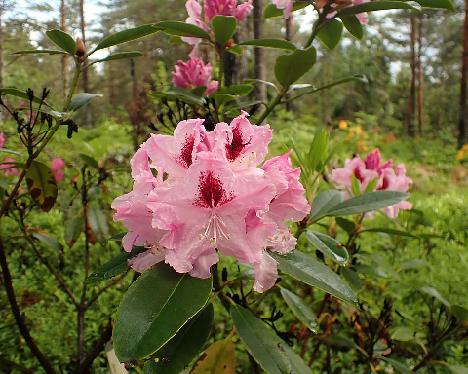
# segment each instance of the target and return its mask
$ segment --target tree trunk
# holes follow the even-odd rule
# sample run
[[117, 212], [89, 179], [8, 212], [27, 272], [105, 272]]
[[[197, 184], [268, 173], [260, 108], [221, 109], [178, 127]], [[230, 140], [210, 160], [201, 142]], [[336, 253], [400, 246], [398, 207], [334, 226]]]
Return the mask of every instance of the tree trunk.
[[[262, 38], [263, 30], [263, 22], [262, 18], [263, 0], [253, 0], [253, 31], [254, 39], [258, 39]], [[264, 53], [263, 48], [254, 48], [254, 78], [260, 80], [265, 80]], [[266, 85], [262, 84], [257, 84], [257, 89], [258, 99], [263, 102], [267, 102], [267, 94]]]
[[[86, 23], [85, 25], [84, 4], [84, 0], [80, 0], [79, 4], [80, 8], [80, 28], [81, 30], [82, 40], [86, 47], [87, 42], [86, 39], [85, 29]], [[89, 86], [88, 73], [87, 69], [83, 69], [82, 74], [82, 79], [83, 91], [85, 92], [89, 92]]]
[[3, 23], [2, 25], [3, 17], [3, 11], [2, 4], [0, 4], [0, 87], [3, 87], [4, 84], [3, 79], [4, 64], [3, 59], [4, 50], [3, 49]]
[[468, 98], [467, 95], [468, 89], [467, 85], [468, 67], [468, 0], [465, 0], [465, 9], [464, 32], [463, 52], [462, 59], [461, 76], [460, 85], [461, 83], [460, 92], [460, 110], [459, 114], [458, 135], [458, 144], [460, 147], [467, 142], [468, 111], [468, 107], [467, 102]]
[[410, 91], [408, 101], [407, 131], [410, 137], [415, 137], [415, 120], [416, 98], [416, 50], [415, 46], [416, 40], [416, 23], [415, 16], [412, 15], [410, 18], [410, 58], [411, 78]]
[[422, 52], [423, 18], [421, 14], [416, 21], [418, 21], [417, 28], [417, 41], [418, 49], [416, 61], [417, 63], [417, 112], [418, 134], [421, 136], [423, 133], [424, 102], [424, 71], [422, 65]]
[[[62, 81], [63, 85], [62, 86], [63, 92], [65, 95], [68, 89], [68, 56], [63, 54], [61, 63], [62, 73]], [[61, 0], [60, 5], [60, 30], [66, 32], [66, 17], [65, 4], [65, 0]]]
[[[294, 25], [293, 19], [293, 15], [291, 14], [289, 18], [285, 19], [285, 40], [290, 41], [292, 41], [293, 35], [293, 23]], [[293, 102], [287, 100], [286, 105], [286, 111], [291, 111], [294, 109]]]

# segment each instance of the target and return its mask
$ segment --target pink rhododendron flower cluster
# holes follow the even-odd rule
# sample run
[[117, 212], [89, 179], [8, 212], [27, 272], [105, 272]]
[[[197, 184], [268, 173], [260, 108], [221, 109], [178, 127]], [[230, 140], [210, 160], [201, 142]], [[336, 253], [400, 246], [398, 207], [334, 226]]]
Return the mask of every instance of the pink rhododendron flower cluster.
[[175, 86], [181, 88], [191, 90], [198, 87], [206, 87], [205, 95], [210, 95], [218, 89], [218, 82], [211, 79], [212, 77], [212, 66], [210, 63], [206, 64], [201, 59], [195, 58], [191, 58], [186, 62], [179, 60], [175, 66], [175, 70], [172, 74], [172, 81]]
[[64, 178], [64, 174], [63, 169], [65, 165], [63, 159], [55, 157], [51, 161], [51, 171], [57, 183], [59, 183]]
[[[359, 185], [361, 193], [365, 192], [370, 184], [375, 186], [371, 191], [381, 191], [385, 190], [407, 192], [411, 183], [411, 179], [406, 176], [406, 168], [402, 163], [394, 167], [392, 160], [383, 163], [381, 159], [380, 151], [377, 149], [368, 154], [363, 161], [359, 156], [345, 162], [345, 167], [333, 169], [331, 173], [331, 179], [337, 187], [344, 189], [345, 199], [353, 195], [352, 188], [353, 175], [355, 177]], [[383, 209], [390, 218], [396, 218], [400, 209], [411, 209], [412, 205], [407, 200], [395, 205]]]
[[[208, 32], [211, 30], [209, 25], [212, 19], [216, 16], [233, 16], [239, 21], [245, 20], [253, 8], [252, 1], [250, 0], [238, 4], [238, 0], [204, 0], [201, 2], [197, 0], [188, 0], [186, 3], [186, 9], [189, 17], [186, 20], [186, 22], [197, 26]], [[200, 39], [191, 37], [182, 38], [185, 42], [196, 46], [200, 41]]]
[[6, 158], [0, 162], [0, 169], [1, 171], [2, 169], [5, 174], [5, 175], [14, 176], [19, 176], [20, 174], [20, 170], [15, 167], [16, 165], [16, 161], [14, 158], [8, 157]]
[[296, 241], [285, 224], [289, 221], [301, 221], [309, 212], [310, 208], [304, 196], [304, 189], [299, 180], [300, 170], [292, 167], [288, 153], [264, 162], [273, 133], [268, 126], [253, 126], [244, 112], [229, 124], [219, 122], [212, 132], [205, 131], [203, 118], [179, 122], [174, 135], [153, 135], [142, 145], [131, 160], [132, 174], [135, 183], [131, 192], [115, 199], [112, 206], [115, 211], [114, 220], [123, 222], [128, 231], [123, 240], [124, 250], [131, 251], [134, 245], [144, 245], [149, 249], [130, 260], [130, 265], [136, 270], [141, 272], [163, 260], [180, 273], [188, 273], [195, 277], [206, 278], [210, 276], [210, 267], [218, 262], [218, 253], [236, 258], [240, 263], [253, 265], [255, 273], [254, 290], [262, 292], [273, 286], [277, 278], [277, 262], [268, 254], [267, 250], [284, 254], [294, 249]]

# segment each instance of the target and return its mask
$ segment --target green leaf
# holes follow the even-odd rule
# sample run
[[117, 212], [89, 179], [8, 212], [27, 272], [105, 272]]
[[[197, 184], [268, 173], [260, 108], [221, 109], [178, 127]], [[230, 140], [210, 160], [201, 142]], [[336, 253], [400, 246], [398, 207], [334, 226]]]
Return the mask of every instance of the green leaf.
[[147, 249], [143, 247], [134, 247], [131, 252], [122, 252], [101, 266], [90, 275], [87, 280], [88, 283], [96, 283], [105, 280], [110, 279], [118, 275], [123, 273], [128, 270], [128, 260], [136, 256], [141, 253], [145, 252]]
[[[18, 97], [27, 100], [29, 100], [29, 98], [25, 91], [23, 91], [13, 87], [9, 87], [11, 88], [0, 88], [0, 95], [10, 95]], [[33, 102], [39, 104], [41, 103], [41, 99], [39, 97], [35, 96], [33, 98]], [[44, 105], [52, 109], [53, 109], [51, 105], [44, 101], [43, 104]]]
[[124, 43], [141, 38], [145, 36], [153, 34], [161, 30], [153, 24], [146, 24], [137, 27], [121, 31], [110, 35], [100, 41], [94, 50], [95, 51]]
[[73, 96], [69, 105], [68, 108], [69, 111], [76, 111], [82, 107], [86, 106], [87, 105], [91, 102], [91, 100], [97, 97], [101, 97], [103, 95], [101, 94], [80, 93], [73, 95]]
[[109, 232], [109, 228], [106, 216], [98, 205], [94, 204], [90, 204], [88, 207], [87, 212], [88, 223], [90, 228], [100, 243], [104, 244], [107, 240], [110, 235]]
[[453, 316], [455, 316], [455, 318], [461, 322], [467, 322], [468, 320], [468, 309], [458, 305], [451, 305], [450, 310]]
[[361, 195], [360, 185], [358, 180], [354, 173], [352, 174], [351, 183], [352, 191], [355, 196], [357, 196]]
[[243, 49], [238, 45], [234, 45], [231, 47], [226, 49], [227, 52], [237, 56], [242, 56], [243, 54]]
[[160, 263], [144, 273], [130, 287], [124, 296], [118, 310], [113, 333], [114, 348], [118, 358], [123, 362], [129, 360], [147, 357], [162, 348], [179, 330], [184, 324], [204, 307], [211, 293], [212, 285], [212, 279], [201, 279], [192, 277], [187, 274], [176, 273], [170, 266]]
[[20, 55], [39, 54], [46, 54], [51, 55], [64, 54], [68, 54], [67, 52], [59, 50], [45, 49], [40, 49], [38, 50], [23, 50], [14, 52], [13, 55]]
[[344, 8], [337, 13], [337, 17], [341, 18], [342, 16], [346, 16], [369, 12], [384, 10], [398, 9], [402, 9], [421, 10], [421, 5], [413, 1], [407, 1], [385, 0], [375, 1], [363, 3], [353, 6]]
[[145, 363], [143, 373], [146, 374], [178, 374], [199, 354], [210, 334], [214, 317], [214, 309], [212, 304], [209, 305], [186, 323], [169, 342], [162, 347], [151, 359]]
[[33, 161], [25, 176], [30, 195], [34, 201], [43, 211], [47, 212], [51, 210], [57, 200], [58, 190], [57, 185], [53, 174], [48, 166], [38, 161]]
[[311, 212], [309, 217], [312, 222], [316, 221], [320, 218], [327, 215], [327, 212], [333, 207], [341, 203], [343, 199], [341, 192], [336, 190], [326, 190], [328, 191], [321, 192], [314, 200], [311, 207]]
[[202, 96], [198, 95], [186, 90], [175, 87], [171, 87], [168, 91], [155, 93], [150, 96], [157, 98], [164, 98], [170, 101], [175, 101], [177, 98], [189, 104], [201, 106], [205, 105], [204, 104], [204, 99]]
[[315, 135], [310, 147], [307, 158], [307, 163], [310, 169], [311, 170], [320, 172], [323, 168], [325, 159], [328, 153], [329, 135], [327, 131], [323, 130], [319, 130]]
[[211, 22], [216, 44], [222, 48], [224, 48], [228, 42], [233, 36], [235, 32], [237, 26], [237, 22], [234, 17], [226, 16], [215, 16]]
[[350, 16], [342, 16], [341, 19], [342, 22], [345, 27], [350, 34], [359, 40], [363, 38], [364, 34], [364, 30], [362, 25], [357, 17], [353, 15], [348, 15]]
[[219, 373], [226, 374], [235, 374], [236, 370], [235, 347], [230, 337], [216, 342], [206, 349], [198, 360], [190, 374], [215, 374]]
[[[284, 14], [283, 10], [278, 9], [274, 4], [270, 4], [264, 8], [263, 16], [265, 19], [272, 18], [280, 17], [284, 16]], [[293, 5], [293, 12], [299, 10], [303, 9], [308, 6], [310, 5], [310, 3], [304, 2], [295, 2]]]
[[356, 227], [355, 223], [353, 221], [340, 217], [336, 217], [335, 220], [338, 226], [343, 229], [346, 233], [350, 234], [355, 231]]
[[404, 326], [395, 329], [392, 334], [391, 337], [392, 340], [403, 341], [410, 341], [414, 340], [415, 332], [412, 328]]
[[[365, 190], [366, 193], [374, 191], [378, 183], [379, 179], [380, 178], [376, 177], [369, 182]], [[354, 177], [354, 174], [353, 175]]]
[[286, 89], [310, 70], [316, 62], [316, 52], [315, 48], [311, 47], [305, 50], [296, 50], [289, 54], [277, 57], [274, 69], [276, 78], [281, 85]]
[[209, 35], [206, 31], [199, 27], [194, 25], [179, 21], [161, 21], [154, 25], [157, 29], [162, 31], [170, 35], [184, 36], [189, 37], [195, 37], [205, 39], [210, 39]]
[[278, 262], [280, 268], [283, 272], [300, 281], [322, 290], [346, 302], [353, 304], [357, 303], [357, 298], [353, 290], [335, 273], [327, 266], [308, 254], [296, 250], [284, 256], [274, 253], [270, 253]]
[[380, 356], [379, 359], [380, 359], [387, 362], [395, 369], [397, 373], [404, 374], [410, 374], [414, 372], [406, 365], [406, 364], [402, 362], [402, 359], [390, 358], [391, 357]]
[[468, 374], [468, 367], [457, 365], [447, 365], [452, 374]]
[[391, 235], [407, 237], [416, 239], [420, 239], [418, 237], [410, 233], [404, 231], [388, 228], [370, 228], [368, 229], [362, 230], [361, 229], [360, 234], [368, 232], [372, 232], [383, 233]]
[[76, 51], [76, 43], [74, 39], [68, 34], [58, 29], [53, 29], [46, 32], [47, 37], [59, 47], [71, 55], [75, 55]]
[[323, 253], [331, 258], [336, 262], [341, 265], [345, 265], [349, 259], [349, 255], [345, 247], [340, 243], [331, 237], [327, 235], [309, 230], [307, 230], [306, 235], [309, 241], [312, 245]]
[[433, 8], [441, 9], [454, 10], [454, 6], [451, 0], [413, 0], [415, 1], [421, 5], [422, 7]]
[[395, 191], [378, 191], [364, 194], [347, 200], [329, 208], [325, 215], [332, 216], [340, 216], [358, 214], [380, 209], [397, 204], [407, 198], [409, 194]]
[[304, 362], [289, 346], [286, 342], [279, 338], [277, 334], [263, 322], [257, 318], [248, 310], [238, 305], [232, 305], [230, 311], [234, 324], [241, 339], [249, 352], [268, 374], [279, 374], [292, 373], [296, 374], [311, 373], [311, 370]]
[[129, 52], [119, 52], [112, 54], [109, 55], [103, 58], [93, 62], [93, 64], [103, 62], [115, 60], [124, 59], [134, 58], [143, 56], [144, 55], [140, 52], [136, 51], [133, 51]]
[[62, 246], [58, 240], [48, 235], [41, 234], [37, 233], [32, 233], [32, 237], [36, 239], [46, 246], [56, 251], [60, 251], [62, 248]]
[[355, 292], [359, 292], [364, 286], [363, 282], [359, 277], [358, 273], [354, 270], [349, 268], [341, 268], [341, 273], [344, 278]]
[[84, 225], [83, 216], [80, 214], [72, 217], [68, 217], [64, 224], [64, 240], [70, 249], [78, 239], [80, 235], [83, 231]]
[[317, 319], [316, 315], [313, 312], [306, 304], [304, 304], [301, 298], [292, 292], [284, 288], [281, 288], [281, 294], [283, 298], [295, 316], [308, 328], [313, 332], [317, 333], [319, 327], [316, 321]]
[[223, 87], [217, 91], [217, 93], [222, 94], [232, 95], [243, 96], [250, 94], [253, 90], [253, 86], [249, 84], [239, 84], [237, 85], [232, 85], [227, 87]]
[[99, 168], [97, 160], [90, 156], [82, 153], [80, 153], [79, 156], [85, 164], [85, 165], [89, 167], [98, 169]]
[[342, 33], [343, 29], [343, 23], [336, 19], [330, 19], [320, 27], [317, 36], [320, 41], [330, 50], [334, 49], [338, 44], [341, 38]]
[[448, 307], [450, 307], [450, 303], [449, 302], [446, 298], [442, 296], [438, 290], [432, 287], [426, 286], [428, 287], [422, 287], [418, 290], [434, 298], [443, 304]]
[[286, 50], [291, 50], [293, 51], [297, 49], [291, 42], [281, 39], [253, 39], [255, 40], [244, 41], [246, 42], [239, 43], [239, 45], [246, 46], [254, 46], [259, 47], [279, 49]]

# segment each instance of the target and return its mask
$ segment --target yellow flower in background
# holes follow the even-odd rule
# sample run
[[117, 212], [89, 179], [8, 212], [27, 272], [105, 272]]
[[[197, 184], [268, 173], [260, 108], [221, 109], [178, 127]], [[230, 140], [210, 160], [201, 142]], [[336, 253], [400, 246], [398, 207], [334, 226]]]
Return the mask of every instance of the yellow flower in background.
[[468, 144], [465, 144], [457, 153], [455, 157], [455, 158], [457, 161], [461, 161], [468, 157]]
[[340, 130], [344, 130], [347, 129], [348, 125], [346, 121], [347, 120], [340, 120], [339, 122], [339, 126], [338, 124]]

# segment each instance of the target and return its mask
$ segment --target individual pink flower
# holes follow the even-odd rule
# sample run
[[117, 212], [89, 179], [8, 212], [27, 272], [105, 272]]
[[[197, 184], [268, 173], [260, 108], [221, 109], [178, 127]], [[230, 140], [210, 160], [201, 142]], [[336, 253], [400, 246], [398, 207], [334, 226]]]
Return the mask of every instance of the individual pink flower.
[[[362, 25], [364, 25], [368, 24], [369, 19], [368, 17], [368, 13], [358, 13], [360, 14], [356, 14], [356, 16]], [[365, 3], [369, 1], [370, 0], [353, 0], [353, 6], [359, 5]]]
[[293, 1], [291, 0], [272, 0], [272, 2], [278, 9], [283, 10], [284, 14], [284, 17], [287, 19], [291, 16], [293, 8]]
[[65, 164], [63, 160], [64, 159], [58, 158], [56, 157], [51, 160], [51, 171], [57, 183], [59, 183], [64, 177], [64, 173], [62, 169], [64, 168]]
[[[349, 5], [345, 4], [341, 4], [338, 2], [332, 2], [331, 5], [332, 8], [337, 9], [337, 11], [332, 11], [327, 14], [327, 18], [330, 19], [334, 17], [337, 13], [338, 10], [341, 9], [358, 5], [368, 2], [370, 1], [368, 0], [348, 0], [349, 4]], [[360, 14], [356, 14], [357, 19], [361, 22], [360, 23], [364, 25], [368, 23], [368, 14], [366, 13], [358, 13]], [[318, 1], [316, 2], [317, 6], [321, 11], [323, 8], [327, 3], [327, 0], [323, 1]]]
[[[345, 162], [345, 167], [333, 169], [331, 173], [331, 179], [337, 188], [343, 189], [345, 198], [350, 198], [353, 194], [353, 177], [357, 182], [361, 193], [367, 192], [370, 184], [374, 185], [371, 191], [380, 191], [387, 190], [392, 191], [407, 192], [411, 184], [411, 179], [406, 176], [406, 170], [405, 166], [401, 164], [394, 167], [392, 161], [382, 162], [380, 151], [377, 149], [368, 154], [363, 161], [359, 156]], [[398, 214], [399, 209], [411, 209], [412, 205], [407, 200], [393, 206], [385, 208], [384, 211], [389, 217], [396, 218]]]
[[202, 119], [182, 121], [177, 127], [174, 136], [154, 134], [142, 145], [131, 161], [134, 186], [131, 192], [114, 200], [112, 206], [116, 211], [113, 219], [123, 222], [129, 231], [123, 240], [124, 249], [130, 251], [134, 245], [143, 245], [148, 249], [129, 261], [130, 266], [141, 272], [162, 261], [169, 263], [178, 273], [188, 273], [195, 277], [206, 278], [211, 275], [210, 269], [218, 260], [218, 253], [236, 258], [239, 262], [253, 266], [256, 276], [254, 290], [262, 292], [273, 286], [277, 277], [277, 263], [266, 251], [272, 251], [284, 254], [294, 249], [296, 241], [288, 229], [287, 222], [302, 220], [308, 213], [310, 208], [304, 197], [304, 190], [299, 181], [299, 169], [292, 168], [289, 153], [266, 162], [262, 168], [258, 166], [264, 161], [272, 135], [268, 126], [253, 126], [244, 112], [229, 123], [217, 123], [213, 132], [206, 131]]
[[175, 66], [175, 70], [172, 74], [172, 81], [175, 86], [183, 89], [192, 90], [199, 87], [206, 87], [205, 95], [209, 95], [216, 91], [219, 85], [217, 81], [212, 80], [212, 67], [210, 63], [206, 64], [200, 59], [196, 58], [191, 58], [186, 62], [179, 60]]
[[5, 144], [6, 138], [3, 132], [0, 132], [0, 148], [3, 148], [4, 144]]
[[15, 176], [19, 176], [21, 174], [20, 170], [15, 167], [16, 165], [16, 161], [14, 158], [8, 157], [1, 161], [0, 164], [0, 170], [4, 170], [5, 175]]

